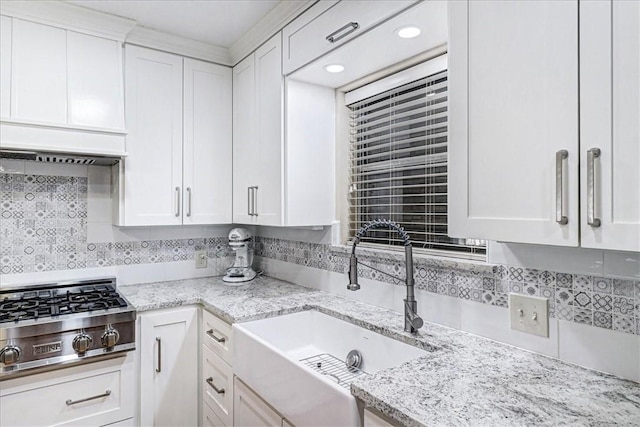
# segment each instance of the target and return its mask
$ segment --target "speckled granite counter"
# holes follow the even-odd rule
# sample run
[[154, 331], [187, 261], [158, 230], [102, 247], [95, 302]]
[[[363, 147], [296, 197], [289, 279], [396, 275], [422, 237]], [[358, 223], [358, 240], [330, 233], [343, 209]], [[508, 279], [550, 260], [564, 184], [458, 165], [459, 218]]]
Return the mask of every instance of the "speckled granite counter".
[[357, 380], [351, 387], [352, 394], [399, 423], [408, 426], [470, 425], [477, 426], [562, 425], [640, 425], [640, 384], [628, 381], [427, 322], [416, 337], [402, 331], [402, 315], [392, 311], [266, 277], [261, 277], [246, 285], [234, 287], [225, 285], [219, 277], [125, 286], [118, 289], [140, 311], [194, 304], [200, 304], [213, 313], [229, 322], [242, 322], [311, 309], [315, 309], [402, 341], [430, 350], [429, 355]]

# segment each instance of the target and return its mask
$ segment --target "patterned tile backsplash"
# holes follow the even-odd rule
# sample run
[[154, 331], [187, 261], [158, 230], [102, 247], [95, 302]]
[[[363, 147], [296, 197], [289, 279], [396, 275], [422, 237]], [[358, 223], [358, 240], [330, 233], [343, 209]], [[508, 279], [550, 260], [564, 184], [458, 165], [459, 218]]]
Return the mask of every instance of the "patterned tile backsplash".
[[112, 266], [117, 265], [142, 264], [194, 260], [194, 251], [206, 249], [210, 258], [226, 256], [226, 238], [219, 237], [184, 239], [116, 242], [87, 242], [87, 177], [81, 177], [8, 174], [0, 174], [0, 274], [13, 274]]
[[[549, 302], [550, 317], [632, 334], [640, 334], [640, 281], [569, 274], [502, 265], [496, 265], [470, 269], [464, 262], [453, 262], [443, 263], [429, 259], [414, 257], [414, 274], [416, 287], [426, 291], [501, 307], [508, 307], [508, 292], [548, 298]], [[256, 237], [256, 255], [263, 257], [346, 274], [348, 270], [348, 252], [336, 250], [329, 245], [260, 237]], [[369, 250], [367, 255], [358, 254], [358, 258], [377, 269], [402, 277], [404, 273], [404, 261], [391, 256], [373, 256]], [[359, 277], [405, 286], [404, 284], [359, 264]]]
[[[88, 185], [86, 177], [71, 177], [38, 175], [0, 174], [0, 274], [13, 274], [123, 265], [158, 263], [193, 260], [195, 250], [206, 250], [210, 259], [228, 256], [226, 237], [113, 242], [89, 242], [87, 238], [87, 213]], [[441, 261], [416, 257], [414, 263], [415, 286], [426, 291], [506, 308], [510, 292], [548, 298], [551, 317], [623, 332], [640, 335], [640, 282], [636, 281], [569, 274], [501, 265], [474, 264], [463, 262]], [[263, 237], [256, 237], [255, 255], [346, 274], [348, 267], [348, 252], [334, 248], [329, 245]], [[392, 255], [359, 248], [359, 258], [375, 268], [400, 277], [404, 274], [403, 255]], [[403, 283], [360, 264], [359, 277], [400, 285]]]

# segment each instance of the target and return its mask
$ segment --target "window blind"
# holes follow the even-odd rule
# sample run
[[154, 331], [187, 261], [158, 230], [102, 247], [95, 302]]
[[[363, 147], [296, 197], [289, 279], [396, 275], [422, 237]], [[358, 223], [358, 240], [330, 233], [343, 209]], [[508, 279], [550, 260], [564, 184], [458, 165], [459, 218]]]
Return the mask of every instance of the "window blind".
[[[485, 252], [485, 241], [449, 238], [447, 231], [447, 153], [448, 135], [447, 131], [448, 99], [447, 71], [445, 70], [348, 105], [350, 112], [350, 162], [351, 166], [349, 197], [350, 221], [349, 234], [352, 238], [359, 228], [373, 219], [386, 218], [401, 224], [410, 235], [413, 246], [430, 250], [473, 254]], [[360, 241], [374, 244], [391, 245], [403, 245], [393, 230], [376, 229], [371, 231]]]

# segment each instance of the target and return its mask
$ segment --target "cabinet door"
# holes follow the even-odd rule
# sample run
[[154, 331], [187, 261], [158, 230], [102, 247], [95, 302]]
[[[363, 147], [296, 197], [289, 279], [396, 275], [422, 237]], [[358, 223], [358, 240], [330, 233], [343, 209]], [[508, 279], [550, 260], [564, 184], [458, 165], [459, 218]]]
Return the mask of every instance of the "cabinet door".
[[232, 115], [231, 111], [232, 99], [232, 84], [231, 68], [186, 58], [184, 58], [184, 140], [183, 187], [185, 194], [183, 200], [184, 224], [227, 224], [232, 222]]
[[68, 100], [69, 106], [69, 124], [77, 125], [116, 129], [124, 129], [124, 105], [122, 59], [122, 49], [119, 42], [98, 37], [67, 31]]
[[234, 385], [234, 421], [233, 425], [236, 427], [280, 427], [282, 424], [282, 417], [236, 377]]
[[12, 18], [5, 16], [0, 16], [0, 117], [6, 118], [10, 116], [11, 71], [12, 43]]
[[189, 426], [197, 424], [198, 412], [198, 378], [197, 311], [194, 307], [156, 313], [143, 313], [140, 317], [140, 376], [141, 380], [140, 393], [140, 424], [147, 426]]
[[[449, 129], [449, 232], [451, 236], [526, 243], [577, 246], [579, 227], [578, 198], [578, 39], [578, 1], [546, 1], [532, 2], [510, 1], [451, 1], [449, 5], [449, 88], [450, 92]], [[563, 149], [569, 156], [565, 159], [557, 157]]]
[[283, 155], [283, 87], [282, 62], [281, 35], [279, 33], [255, 51], [255, 65], [256, 87], [255, 95], [257, 104], [257, 137], [259, 141], [258, 152], [258, 172], [259, 180], [256, 194], [257, 214], [257, 223], [263, 225], [282, 225], [282, 215], [283, 185], [282, 179]]
[[127, 45], [125, 58], [126, 118], [128, 133], [126, 141], [127, 156], [124, 162], [126, 181], [124, 188], [124, 225], [169, 225], [182, 224], [182, 58], [178, 56], [135, 46]]
[[258, 145], [256, 128], [255, 101], [255, 56], [251, 54], [233, 68], [233, 222], [240, 224], [250, 224], [254, 222], [254, 217], [251, 214], [253, 190], [249, 187], [258, 186], [257, 166], [258, 162]]
[[[583, 247], [630, 251], [640, 251], [640, 192], [638, 188], [640, 181], [640, 49], [640, 4], [636, 1], [583, 1], [580, 6], [580, 45], [581, 161], [581, 243]], [[595, 148], [600, 150], [600, 155], [591, 161], [588, 151]], [[589, 218], [591, 212], [600, 222], [599, 226]]]
[[11, 118], [50, 123], [67, 124], [67, 77], [66, 30], [13, 18], [12, 46], [11, 97]]

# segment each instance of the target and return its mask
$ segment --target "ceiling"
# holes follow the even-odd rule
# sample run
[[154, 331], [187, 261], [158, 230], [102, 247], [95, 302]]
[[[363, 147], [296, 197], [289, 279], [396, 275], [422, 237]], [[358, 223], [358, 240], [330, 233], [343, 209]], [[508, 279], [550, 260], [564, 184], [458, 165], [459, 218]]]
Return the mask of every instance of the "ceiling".
[[135, 20], [140, 25], [160, 31], [228, 48], [233, 44], [271, 10], [275, 7], [279, 0], [126, 0], [68, 0], [67, 2], [92, 9]]

